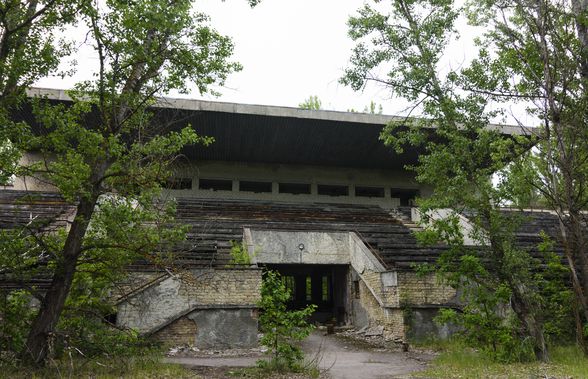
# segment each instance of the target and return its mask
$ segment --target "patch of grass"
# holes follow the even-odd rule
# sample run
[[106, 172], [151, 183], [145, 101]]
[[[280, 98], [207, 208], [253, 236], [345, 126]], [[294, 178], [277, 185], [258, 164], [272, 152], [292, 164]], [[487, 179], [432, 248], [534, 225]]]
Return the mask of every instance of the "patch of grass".
[[458, 343], [444, 345], [446, 349], [433, 362], [431, 367], [425, 371], [413, 375], [413, 377], [440, 378], [506, 378], [510, 379], [525, 378], [588, 378], [588, 358], [584, 357], [580, 349], [574, 346], [551, 348], [551, 362], [545, 364], [538, 362], [503, 364], [495, 362], [483, 354]]
[[201, 378], [196, 373], [179, 365], [161, 362], [161, 355], [117, 358], [96, 358], [91, 360], [78, 358], [55, 361], [50, 361], [45, 367], [39, 368], [4, 366], [0, 366], [0, 378], [29, 379], [44, 379], [81, 378], [104, 379], [117, 379], [121, 378], [128, 379], [192, 379]]

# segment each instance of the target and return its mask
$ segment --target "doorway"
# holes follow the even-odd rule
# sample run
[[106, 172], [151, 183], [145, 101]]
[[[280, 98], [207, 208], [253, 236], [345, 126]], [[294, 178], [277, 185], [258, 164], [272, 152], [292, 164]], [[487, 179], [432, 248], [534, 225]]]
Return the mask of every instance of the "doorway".
[[278, 271], [284, 279], [286, 286], [292, 295], [288, 304], [288, 309], [301, 309], [313, 303], [318, 307], [312, 316], [311, 321], [322, 323], [335, 320], [338, 325], [345, 324], [348, 320], [346, 305], [348, 301], [348, 265], [293, 264], [267, 264], [267, 269]]

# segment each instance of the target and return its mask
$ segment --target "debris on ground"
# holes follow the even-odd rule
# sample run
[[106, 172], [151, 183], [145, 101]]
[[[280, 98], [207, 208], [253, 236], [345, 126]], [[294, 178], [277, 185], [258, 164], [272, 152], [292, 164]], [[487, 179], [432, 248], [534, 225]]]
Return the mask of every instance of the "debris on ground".
[[171, 357], [262, 357], [267, 348], [263, 347], [249, 348], [248, 349], [242, 348], [212, 349], [200, 349], [194, 346], [188, 345], [173, 346], [167, 351], [166, 356]]

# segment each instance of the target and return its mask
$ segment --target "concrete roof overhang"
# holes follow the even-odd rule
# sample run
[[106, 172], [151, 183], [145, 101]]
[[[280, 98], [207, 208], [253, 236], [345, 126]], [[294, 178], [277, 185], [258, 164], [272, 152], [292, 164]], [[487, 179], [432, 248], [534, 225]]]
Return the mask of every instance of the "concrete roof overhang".
[[[200, 135], [213, 137], [215, 141], [209, 148], [197, 145], [185, 148], [183, 153], [191, 160], [206, 160], [282, 164], [315, 165], [383, 169], [403, 169], [405, 165], [415, 164], [421, 151], [412, 147], [406, 148], [403, 154], [397, 154], [390, 148], [385, 146], [379, 138], [382, 128], [390, 121], [403, 119], [395, 116], [321, 110], [317, 111], [286, 107], [243, 104], [175, 98], [160, 98], [153, 108], [155, 119], [167, 128], [175, 130], [190, 124]], [[44, 96], [53, 101], [71, 102], [66, 92], [62, 90], [34, 88], [29, 91], [29, 96]], [[521, 134], [520, 128], [515, 126], [489, 125], [507, 134]]]

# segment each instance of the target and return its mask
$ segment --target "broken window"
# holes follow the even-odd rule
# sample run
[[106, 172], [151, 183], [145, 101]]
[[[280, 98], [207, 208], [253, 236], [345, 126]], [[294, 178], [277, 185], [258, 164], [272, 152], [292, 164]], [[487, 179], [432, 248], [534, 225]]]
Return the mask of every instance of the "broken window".
[[400, 206], [410, 206], [414, 205], [415, 200], [419, 195], [419, 190], [415, 189], [403, 189], [391, 188], [391, 198], [400, 198]]
[[318, 195], [337, 196], [348, 196], [349, 194], [349, 190], [348, 186], [338, 185], [324, 185], [318, 184], [317, 189], [317, 191]]
[[226, 191], [232, 191], [232, 180], [216, 179], [199, 179], [199, 190]]
[[239, 191], [259, 193], [272, 193], [272, 182], [246, 181], [239, 181]]
[[279, 193], [298, 194], [310, 194], [311, 192], [311, 188], [310, 184], [298, 183], [279, 183]]
[[384, 188], [382, 187], [369, 187], [359, 186], [355, 188], [355, 196], [360, 197], [374, 197], [383, 198], [384, 196]]
[[192, 189], [192, 179], [190, 178], [170, 178], [165, 182], [164, 187], [164, 188], [168, 189], [181, 190], [188, 189]]

